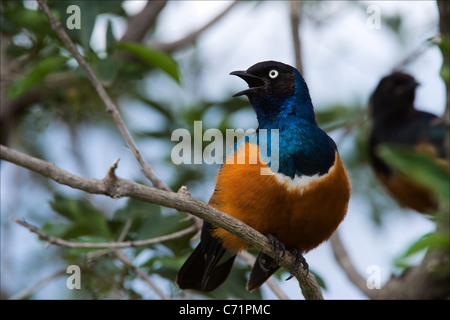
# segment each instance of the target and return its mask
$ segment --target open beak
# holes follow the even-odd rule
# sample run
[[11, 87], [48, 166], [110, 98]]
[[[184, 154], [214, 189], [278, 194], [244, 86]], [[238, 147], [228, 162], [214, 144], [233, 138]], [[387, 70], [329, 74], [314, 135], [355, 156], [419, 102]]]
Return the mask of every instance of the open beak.
[[246, 81], [249, 86], [249, 88], [245, 90], [239, 92], [233, 95], [233, 97], [235, 97], [248, 94], [258, 89], [264, 88], [266, 86], [266, 82], [265, 79], [248, 73], [245, 71], [234, 71], [229, 74], [231, 75], [235, 75], [241, 78]]

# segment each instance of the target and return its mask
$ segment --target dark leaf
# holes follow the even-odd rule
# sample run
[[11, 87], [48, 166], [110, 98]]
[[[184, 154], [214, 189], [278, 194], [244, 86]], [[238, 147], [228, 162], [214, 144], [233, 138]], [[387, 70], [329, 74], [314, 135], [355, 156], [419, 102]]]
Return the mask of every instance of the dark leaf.
[[[57, 213], [71, 221], [72, 223], [61, 230], [65, 232], [59, 236], [66, 238], [72, 238], [79, 237], [84, 235], [97, 236], [107, 239], [111, 239], [111, 233], [107, 221], [101, 212], [94, 208], [91, 204], [84, 200], [73, 198], [69, 198], [59, 194], [56, 194], [53, 201], [50, 204], [53, 210]], [[54, 231], [55, 228], [47, 226], [47, 228], [53, 228]]]
[[13, 83], [10, 87], [7, 94], [9, 99], [14, 99], [31, 89], [38, 84], [42, 82], [45, 77], [50, 73], [60, 68], [67, 62], [69, 58], [58, 55], [48, 57], [39, 62], [35, 67], [24, 76]]
[[[105, 13], [125, 15], [121, 5], [122, 1], [79, 1], [75, 2], [68, 0], [61, 0], [57, 1], [49, 1], [49, 6], [56, 12], [62, 25], [72, 40], [77, 43], [82, 45], [86, 52], [90, 52], [90, 41], [92, 34], [98, 15]], [[67, 12], [69, 6], [75, 5], [79, 8], [81, 23], [80, 22], [81, 27], [78, 29], [69, 29], [67, 26], [67, 22], [74, 13], [70, 12]]]
[[34, 33], [47, 34], [53, 33], [52, 29], [45, 15], [38, 11], [34, 10], [27, 9], [23, 7], [17, 8], [6, 8], [2, 15], [2, 20], [1, 27], [2, 31], [7, 27], [6, 31], [14, 32], [13, 26], [21, 27], [29, 30]]
[[435, 232], [431, 232], [421, 237], [409, 246], [407, 250], [403, 254], [396, 258], [394, 263], [396, 267], [402, 269], [410, 266], [411, 264], [410, 260], [417, 254], [429, 249], [443, 249], [448, 252], [450, 249], [450, 239], [448, 233]]
[[114, 48], [126, 51], [135, 55], [139, 57], [143, 61], [150, 66], [158, 68], [165, 72], [178, 82], [180, 81], [180, 76], [177, 63], [171, 56], [163, 52], [153, 49], [141, 44], [132, 42], [123, 42], [115, 45]]

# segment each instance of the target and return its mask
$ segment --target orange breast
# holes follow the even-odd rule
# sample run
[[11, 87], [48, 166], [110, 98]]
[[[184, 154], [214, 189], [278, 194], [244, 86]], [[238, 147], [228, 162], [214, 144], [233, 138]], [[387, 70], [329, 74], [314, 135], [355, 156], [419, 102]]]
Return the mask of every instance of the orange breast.
[[[258, 164], [249, 164], [248, 155], [258, 151], [258, 146], [246, 143], [246, 160], [244, 164], [224, 164], [219, 173], [217, 179], [216, 191], [211, 200], [212, 205], [218, 209], [242, 221], [262, 233], [274, 235], [289, 248], [299, 248], [307, 252], [329, 238], [346, 214], [350, 193], [350, 184], [347, 173], [337, 152], [335, 163], [328, 173], [313, 179], [305, 184], [294, 184], [290, 178], [281, 178], [275, 174], [261, 175], [261, 168], [267, 168], [266, 164], [258, 160]], [[250, 247], [247, 243], [221, 228], [217, 228], [213, 235], [221, 240], [223, 247], [236, 251], [240, 251]], [[234, 159], [237, 163], [237, 155], [231, 155]]]

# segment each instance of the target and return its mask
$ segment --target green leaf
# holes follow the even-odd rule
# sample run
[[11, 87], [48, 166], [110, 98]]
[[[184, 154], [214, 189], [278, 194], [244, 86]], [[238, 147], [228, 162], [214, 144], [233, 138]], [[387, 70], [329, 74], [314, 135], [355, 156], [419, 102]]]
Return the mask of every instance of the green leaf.
[[323, 108], [318, 108], [315, 112], [317, 121], [323, 129], [328, 132], [341, 128], [346, 125], [347, 125], [356, 118], [361, 116], [361, 112], [363, 112], [362, 108], [356, 105], [348, 105], [337, 104], [333, 105], [330, 105]]
[[412, 244], [409, 247], [402, 255], [395, 259], [394, 263], [397, 268], [405, 268], [411, 265], [410, 264], [409, 260], [414, 256], [419, 253], [429, 249], [444, 249], [449, 250], [450, 246], [450, 240], [448, 235], [440, 232], [432, 232], [424, 235]]
[[49, 23], [45, 16], [42, 12], [35, 10], [27, 9], [22, 7], [20, 8], [6, 8], [2, 16], [1, 30], [3, 31], [4, 25], [8, 26], [13, 25], [25, 28], [35, 33], [46, 34], [53, 32]]
[[135, 55], [139, 57], [143, 61], [150, 66], [158, 68], [165, 72], [178, 82], [180, 81], [180, 77], [177, 63], [171, 56], [163, 52], [153, 49], [141, 44], [132, 42], [123, 42], [115, 45], [114, 48], [126, 51]]
[[72, 225], [66, 223], [52, 222], [47, 222], [49, 223], [45, 223], [42, 227], [42, 231], [47, 234], [51, 236], [61, 238], [65, 238], [67, 234], [69, 234], [70, 233], [72, 229]]
[[315, 276], [315, 277], [318, 284], [323, 290], [327, 290], [327, 287], [325, 282], [323, 278], [316, 272], [312, 270], [309, 271]]
[[136, 91], [131, 93], [132, 96], [150, 107], [158, 112], [168, 120], [172, 122], [175, 120], [173, 115], [168, 105], [163, 105], [163, 104], [156, 101], [148, 98], [139, 92]]
[[436, 196], [439, 201], [446, 208], [450, 208], [450, 174], [444, 167], [436, 162], [436, 160], [427, 153], [403, 147], [383, 145], [379, 147], [377, 151], [381, 158], [391, 165], [391, 166], [417, 183], [431, 190]]
[[[71, 221], [71, 224], [61, 227], [61, 234], [58, 236], [65, 238], [73, 238], [86, 235], [102, 237], [106, 239], [111, 239], [112, 237], [107, 220], [102, 213], [92, 206], [91, 204], [84, 200], [73, 198], [69, 198], [59, 194], [56, 194], [53, 201], [50, 202], [52, 209], [57, 213]], [[55, 226], [47, 226], [47, 230], [51, 230], [56, 231]]]
[[92, 67], [99, 80], [105, 85], [108, 86], [112, 84], [116, 78], [118, 73], [117, 62], [115, 58], [110, 56], [107, 57], [96, 61], [94, 62], [96, 63], [92, 63]]
[[396, 14], [395, 14], [391, 16], [385, 15], [383, 15], [383, 20], [384, 24], [388, 26], [395, 34], [400, 34], [400, 30], [402, 23], [402, 18], [400, 15]]
[[114, 36], [112, 29], [112, 21], [109, 19], [108, 21], [106, 33], [105, 37], [106, 41], [106, 47], [107, 49], [111, 47], [117, 43], [117, 41], [115, 37]]
[[161, 211], [161, 207], [160, 206], [133, 199], [129, 199], [124, 207], [116, 211], [113, 218], [113, 221], [120, 221], [124, 222], [129, 219], [133, 219], [139, 221], [141, 221], [146, 218], [153, 215], [159, 215]]
[[[60, 17], [61, 24], [69, 36], [74, 42], [82, 45], [87, 53], [90, 49], [90, 42], [97, 19], [98, 16], [103, 13], [125, 15], [124, 11], [121, 5], [122, 1], [81, 1], [59, 0], [57, 1], [49, 1], [49, 5], [51, 9], [57, 12]], [[67, 20], [75, 13], [69, 12], [68, 14], [67, 10], [70, 5], [76, 5], [79, 9], [80, 15], [79, 15], [81, 27], [78, 29], [67, 29]]]
[[[158, 237], [179, 231], [190, 226], [193, 223], [185, 220], [186, 215], [170, 209], [161, 210], [160, 206], [136, 200], [130, 199], [125, 207], [116, 212], [112, 221], [126, 223], [124, 222], [132, 218], [132, 222], [126, 240], [141, 240]], [[175, 255], [184, 254], [189, 246], [189, 239], [192, 234], [179, 238], [164, 242], [160, 244], [171, 251]], [[138, 251], [144, 248], [137, 248]]]
[[444, 63], [442, 66], [440, 74], [441, 78], [447, 83], [449, 83], [450, 81], [450, 67], [449, 65]]
[[10, 87], [8, 91], [7, 95], [9, 99], [14, 99], [28, 91], [41, 82], [50, 73], [62, 67], [66, 63], [69, 58], [58, 55], [54, 55], [56, 56], [51, 56], [41, 61], [30, 71], [24, 76], [13, 83]]
[[[150, 216], [142, 222], [137, 232], [137, 239], [141, 240], [143, 239], [152, 238], [173, 233], [189, 227], [192, 223], [189, 221], [182, 221], [186, 218], [185, 214], [179, 213], [172, 214], [152, 215]], [[185, 253], [189, 245], [189, 240], [194, 234], [190, 234], [183, 237], [164, 242], [160, 244], [171, 251], [176, 256]]]

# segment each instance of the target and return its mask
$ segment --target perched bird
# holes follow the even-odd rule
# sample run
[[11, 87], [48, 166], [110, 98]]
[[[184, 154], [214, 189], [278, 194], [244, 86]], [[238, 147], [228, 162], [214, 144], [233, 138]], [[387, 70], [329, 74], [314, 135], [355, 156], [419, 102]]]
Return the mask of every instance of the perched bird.
[[427, 112], [417, 110], [414, 105], [416, 87], [420, 84], [411, 76], [401, 72], [395, 72], [381, 79], [371, 98], [371, 114], [373, 125], [369, 140], [369, 156], [372, 166], [377, 177], [395, 199], [401, 204], [422, 213], [426, 213], [436, 208], [437, 204], [430, 191], [412, 181], [407, 177], [392, 168], [377, 155], [377, 146], [385, 144], [410, 147], [420, 151], [427, 151], [439, 161], [444, 162], [445, 154], [445, 142], [446, 130], [444, 125], [437, 116]]
[[[218, 173], [215, 191], [209, 203], [216, 208], [240, 220], [267, 236], [275, 251], [275, 260], [260, 252], [252, 270], [246, 290], [253, 291], [266, 281], [279, 267], [279, 258], [288, 250], [297, 258], [289, 279], [295, 275], [301, 265], [308, 267], [303, 255], [329, 238], [346, 215], [351, 188], [349, 178], [341, 160], [335, 143], [316, 123], [313, 107], [307, 86], [300, 73], [294, 67], [275, 61], [266, 61], [255, 64], [246, 71], [237, 71], [230, 73], [246, 81], [249, 88], [233, 96], [247, 95], [255, 111], [258, 122], [258, 128], [253, 136], [239, 140], [227, 158], [235, 161], [225, 161]], [[213, 291], [227, 278], [237, 253], [248, 248], [249, 244], [225, 230], [204, 222], [200, 242], [178, 273], [176, 281], [181, 289], [194, 289], [205, 292]], [[271, 145], [272, 139], [279, 139], [277, 158], [271, 157], [270, 166], [268, 157], [261, 152], [263, 142], [263, 129], [267, 130], [267, 145]], [[252, 151], [259, 155], [257, 161], [251, 161]], [[237, 160], [242, 156], [246, 159], [244, 164]]]

